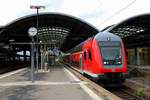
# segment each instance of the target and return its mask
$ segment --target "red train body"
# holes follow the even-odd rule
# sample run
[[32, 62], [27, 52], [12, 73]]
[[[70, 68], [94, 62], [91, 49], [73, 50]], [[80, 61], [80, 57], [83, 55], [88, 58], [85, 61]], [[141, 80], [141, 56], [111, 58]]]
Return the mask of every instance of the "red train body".
[[125, 78], [127, 71], [126, 56], [123, 42], [122, 42], [121, 38], [113, 34], [108, 32], [103, 32], [105, 33], [98, 33], [96, 36], [92, 37], [85, 41], [80, 44], [69, 51], [70, 54], [64, 57], [66, 61], [78, 69], [79, 69], [82, 74], [85, 74], [90, 76], [94, 79], [97, 79], [101, 81], [108, 82], [112, 81], [119, 82], [123, 82]]

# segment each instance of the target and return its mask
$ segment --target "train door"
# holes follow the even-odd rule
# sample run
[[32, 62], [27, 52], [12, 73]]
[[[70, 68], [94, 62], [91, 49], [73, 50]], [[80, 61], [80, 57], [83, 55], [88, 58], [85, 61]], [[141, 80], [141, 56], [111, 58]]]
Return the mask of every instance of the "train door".
[[82, 58], [83, 62], [82, 60], [82, 65], [84, 69], [84, 71], [87, 71], [88, 70], [87, 61], [87, 49], [84, 49], [83, 56], [83, 60]]
[[79, 65], [81, 74], [85, 73], [83, 72], [84, 68], [83, 70], [82, 58], [82, 53], [80, 54], [80, 58]]
[[93, 69], [91, 68], [93, 68], [92, 65], [92, 56], [90, 48], [88, 51], [88, 64], [89, 70], [91, 73]]

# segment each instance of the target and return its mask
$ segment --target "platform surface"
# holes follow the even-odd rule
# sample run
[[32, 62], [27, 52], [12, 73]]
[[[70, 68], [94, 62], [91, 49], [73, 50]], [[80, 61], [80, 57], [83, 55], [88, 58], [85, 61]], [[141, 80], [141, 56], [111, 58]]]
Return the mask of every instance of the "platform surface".
[[52, 66], [49, 72], [42, 72], [42, 71], [36, 74], [35, 81], [33, 84], [30, 80], [30, 74], [29, 69], [23, 69], [15, 73], [15, 72], [8, 75], [0, 75], [0, 100], [93, 100], [93, 98], [79, 85], [83, 84], [83, 85], [87, 83], [83, 83], [85, 82], [75, 80], [74, 77], [70, 76], [69, 74], [63, 66]]

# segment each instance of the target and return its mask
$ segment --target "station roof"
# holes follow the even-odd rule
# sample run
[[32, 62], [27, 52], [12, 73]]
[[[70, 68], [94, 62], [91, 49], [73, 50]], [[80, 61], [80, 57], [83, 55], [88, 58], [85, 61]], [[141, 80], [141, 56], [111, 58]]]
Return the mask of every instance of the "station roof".
[[[52, 48], [55, 44], [55, 47], [64, 52], [70, 49], [76, 45], [80, 43], [89, 37], [99, 32], [100, 31], [91, 25], [79, 19], [72, 16], [67, 15], [59, 13], [42, 13], [44, 14], [40, 14], [38, 18], [39, 23], [38, 37], [39, 41], [42, 41], [42, 43], [47, 45], [47, 46]], [[12, 22], [0, 28], [0, 46], [4, 45], [5, 44], [10, 44], [11, 42], [18, 43], [14, 45], [16, 47], [14, 48], [19, 48], [26, 49], [30, 50], [30, 46], [24, 44], [24, 45], [18, 44], [20, 43], [28, 43], [32, 40], [31, 39], [28, 34], [28, 29], [31, 27], [36, 27], [37, 19], [37, 15], [35, 14], [36, 15], [31, 15], [23, 17]], [[35, 39], [37, 38], [36, 36]]]
[[129, 18], [123, 21], [118, 24], [107, 27], [108, 28], [104, 30], [106, 31], [106, 30], [118, 35], [123, 38], [125, 44], [127, 48], [140, 47], [150, 47], [150, 14], [143, 14], [141, 15], [135, 16], [131, 18]]

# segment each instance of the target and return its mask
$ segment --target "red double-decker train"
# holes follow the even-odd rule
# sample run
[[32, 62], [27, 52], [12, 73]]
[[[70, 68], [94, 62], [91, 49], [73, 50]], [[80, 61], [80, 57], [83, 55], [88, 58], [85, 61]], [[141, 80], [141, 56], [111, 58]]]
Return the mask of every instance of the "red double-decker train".
[[87, 75], [102, 82], [109, 82], [122, 83], [125, 79], [127, 71], [126, 57], [124, 45], [122, 40], [121, 39], [121, 38], [114, 34], [107, 32], [101, 32], [96, 35], [90, 38], [78, 45], [72, 49], [68, 51], [68, 55], [64, 56], [64, 61], [72, 65], [72, 66], [77, 68], [82, 74]]

